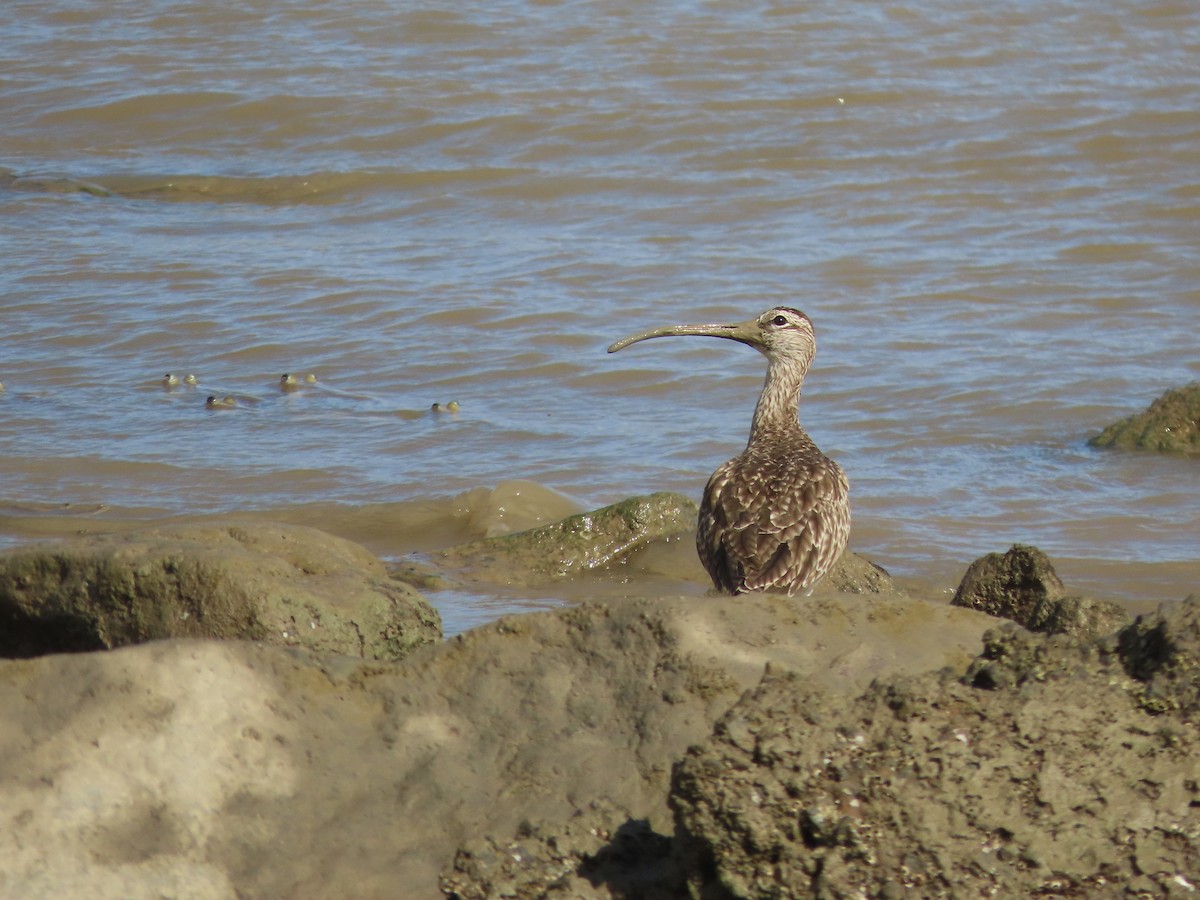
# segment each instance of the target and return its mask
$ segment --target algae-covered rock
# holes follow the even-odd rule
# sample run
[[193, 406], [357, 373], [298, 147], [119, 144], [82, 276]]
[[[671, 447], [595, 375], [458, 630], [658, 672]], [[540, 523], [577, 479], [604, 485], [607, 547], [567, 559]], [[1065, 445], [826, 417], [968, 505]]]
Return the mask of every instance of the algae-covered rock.
[[1011, 620], [1032, 631], [1049, 634], [1069, 634], [1080, 640], [1112, 633], [1130, 622], [1129, 614], [1117, 603], [1068, 594], [1047, 556], [1036, 547], [1016, 544], [1005, 553], [987, 554], [971, 564], [951, 601], [952, 605], [976, 609], [990, 615]]
[[1169, 390], [1153, 402], [1146, 411], [1110, 425], [1100, 434], [1089, 440], [1090, 445], [1103, 448], [1109, 447], [1200, 455], [1200, 382], [1180, 388]]
[[634, 497], [595, 511], [571, 516], [556, 523], [513, 534], [476, 541], [451, 548], [435, 556], [438, 562], [456, 570], [456, 574], [469, 580], [528, 585], [547, 583], [610, 565], [651, 542], [694, 531], [697, 508], [694, 502], [679, 494], [659, 492], [650, 495]]
[[316, 530], [297, 526], [242, 523], [91, 536], [65, 542], [34, 545], [0, 554], [0, 656], [27, 657], [50, 653], [106, 649], [171, 637], [236, 638], [378, 659], [398, 659], [417, 646], [440, 639], [440, 617], [414, 589], [388, 575], [381, 562], [362, 547]]
[[[672, 554], [675, 541], [686, 546], [687, 565], [681, 566], [673, 559], [666, 569], [652, 568], [671, 577], [710, 584], [694, 552], [697, 507], [693, 501], [677, 493], [661, 492], [631, 498], [598, 510], [571, 516], [555, 523], [516, 533], [461, 544], [434, 555], [431, 560], [438, 568], [414, 561], [392, 567], [398, 578], [418, 586], [426, 585], [431, 589], [447, 584], [447, 571], [454, 579], [524, 586], [543, 585], [589, 572], [598, 572], [632, 560], [645, 564], [651, 554], [665, 551]], [[888, 571], [861, 556], [847, 551], [835, 564], [821, 586], [845, 593], [874, 594], [897, 593]]]

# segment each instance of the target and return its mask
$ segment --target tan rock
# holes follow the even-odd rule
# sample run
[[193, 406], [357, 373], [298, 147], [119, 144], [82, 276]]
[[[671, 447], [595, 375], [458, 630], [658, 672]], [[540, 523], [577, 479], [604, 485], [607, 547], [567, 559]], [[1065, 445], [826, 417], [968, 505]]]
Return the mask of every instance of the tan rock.
[[990, 633], [985, 653], [963, 677], [931, 674], [881, 679], [852, 700], [790, 673], [773, 672], [719, 721], [711, 740], [692, 750], [675, 771], [671, 801], [678, 815], [675, 854], [695, 896], [749, 897], [820, 896], [1172, 896], [1192, 894], [1200, 860], [1200, 789], [1196, 775], [1200, 602], [1175, 603], [1098, 644], [1084, 644], [1067, 636], [1036, 636], [1009, 624]]
[[562, 823], [600, 797], [661, 831], [671, 827], [666, 798], [672, 765], [690, 745], [707, 738], [716, 719], [760, 678], [767, 662], [797, 672], [835, 692], [858, 693], [883, 672], [916, 673], [968, 662], [992, 620], [977, 613], [919, 601], [859, 597], [804, 601], [771, 595], [621, 601], [507, 618], [392, 664], [326, 656], [238, 641], [162, 641], [113, 651], [0, 661], [0, 896], [179, 897], [438, 897], [438, 876], [462, 843], [485, 834], [512, 835], [524, 819]]
[[436, 611], [411, 587], [389, 576], [382, 563], [362, 547], [312, 528], [249, 522], [192, 526], [99, 535], [20, 548], [0, 554], [0, 655], [20, 657], [45, 653], [105, 649], [173, 637], [238, 638], [378, 659], [398, 659], [416, 647], [440, 639], [440, 620]]

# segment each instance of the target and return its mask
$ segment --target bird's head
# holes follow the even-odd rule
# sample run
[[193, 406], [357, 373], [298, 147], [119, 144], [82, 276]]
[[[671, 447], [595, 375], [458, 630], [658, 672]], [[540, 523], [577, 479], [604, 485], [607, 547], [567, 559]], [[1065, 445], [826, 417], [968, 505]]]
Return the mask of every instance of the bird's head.
[[815, 335], [811, 321], [805, 313], [792, 307], [779, 306], [768, 310], [753, 319], [737, 324], [679, 325], [656, 328], [627, 337], [610, 345], [608, 352], [616, 352], [634, 343], [653, 338], [675, 336], [708, 336], [733, 340], [755, 347], [773, 362], [788, 363], [807, 369], [815, 353], [816, 347]]

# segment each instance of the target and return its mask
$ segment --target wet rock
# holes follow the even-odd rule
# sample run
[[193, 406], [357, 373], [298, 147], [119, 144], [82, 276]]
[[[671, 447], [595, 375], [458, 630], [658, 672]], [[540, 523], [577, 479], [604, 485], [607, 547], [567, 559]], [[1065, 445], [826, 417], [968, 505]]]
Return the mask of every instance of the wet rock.
[[1081, 640], [1112, 633], [1129, 622], [1130, 618], [1126, 610], [1117, 604], [1080, 596], [1069, 596], [1048, 558], [1036, 547], [1017, 544], [1004, 554], [991, 553], [972, 563], [961, 582], [951, 603], [1017, 622], [1032, 631], [1050, 634], [1069, 634]]
[[[1192, 894], [1200, 864], [1200, 785], [1194, 761], [1200, 726], [1173, 710], [1195, 709], [1200, 604], [1189, 600], [1127, 630], [1106, 649], [1057, 636], [1039, 637], [1009, 626], [990, 635], [992, 656], [960, 679], [948, 673], [882, 679], [851, 702], [793, 673], [773, 671], [717, 724], [712, 740], [690, 752], [675, 770], [671, 798], [678, 822], [677, 848], [692, 875], [693, 896], [753, 897], [886, 896], [1183, 896]], [[1164, 710], [1147, 709], [1142, 691], [1160, 677]], [[986, 664], [1004, 675], [979, 683]], [[1128, 677], [1127, 667], [1141, 672], [1149, 681]]]
[[[432, 588], [463, 581], [526, 586], [544, 585], [586, 573], [612, 574], [617, 566], [628, 565], [706, 584], [709, 580], [694, 552], [697, 508], [693, 501], [676, 493], [661, 492], [632, 498], [595, 511], [570, 516], [558, 522], [509, 535], [498, 536], [458, 545], [434, 555], [429, 562], [410, 560], [392, 569], [406, 582]], [[818, 589], [854, 593], [898, 593], [888, 572], [858, 554], [845, 552]], [[682, 553], [685, 563], [676, 558]]]
[[1169, 390], [1153, 402], [1146, 411], [1108, 426], [1101, 434], [1090, 439], [1089, 444], [1095, 447], [1158, 451], [1200, 455], [1200, 382], [1180, 388]]
[[414, 589], [389, 576], [380, 562], [362, 547], [313, 529], [256, 522], [100, 535], [12, 550], [0, 555], [0, 656], [27, 657], [50, 653], [106, 649], [172, 637], [221, 638], [253, 640], [375, 659], [398, 659], [416, 647], [440, 640], [440, 617]]
[[463, 580], [522, 585], [545, 584], [609, 566], [657, 539], [669, 538], [694, 529], [698, 509], [692, 501], [679, 494], [661, 492], [630, 498], [599, 510], [575, 515], [552, 524], [509, 535], [494, 537], [457, 546], [436, 555], [435, 559]]
[[[0, 889], [5, 896], [435, 897], [443, 868], [468, 891], [472, 871], [496, 885], [528, 878], [482, 857], [517, 842], [557, 854], [559, 874], [533, 884], [550, 887], [576, 859], [592, 861], [572, 884], [607, 890], [624, 860], [649, 855], [674, 828], [666, 801], [673, 761], [711, 734], [714, 721], [758, 681], [768, 661], [792, 670], [844, 697], [860, 693], [882, 674], [967, 666], [990, 619], [942, 604], [867, 597], [822, 599], [754, 595], [613, 601], [503, 619], [393, 663], [327, 656], [239, 641], [162, 641], [110, 651], [0, 662], [0, 819]], [[474, 860], [453, 876], [455, 852], [465, 844]]]

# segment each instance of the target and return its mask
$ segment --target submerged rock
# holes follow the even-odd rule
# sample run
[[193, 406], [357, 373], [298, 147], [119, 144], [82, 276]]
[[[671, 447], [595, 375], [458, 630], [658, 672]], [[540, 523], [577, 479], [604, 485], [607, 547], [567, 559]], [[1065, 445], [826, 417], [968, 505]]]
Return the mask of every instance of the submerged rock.
[[1083, 639], [1111, 633], [1129, 622], [1129, 614], [1117, 604], [1080, 596], [1070, 596], [1046, 555], [1036, 547], [1016, 544], [1005, 553], [987, 554], [971, 564], [951, 601], [952, 605], [970, 608], [1016, 622], [1032, 631], [1051, 634], [1070, 634]]
[[580, 512], [579, 506], [573, 501], [559, 493], [535, 482], [522, 479], [502, 480], [493, 487], [477, 487], [457, 495], [453, 500], [457, 518], [472, 537], [491, 538], [540, 527]]
[[375, 659], [398, 659], [416, 647], [441, 639], [439, 614], [411, 587], [389, 576], [380, 561], [362, 547], [317, 530], [298, 526], [243, 523], [220, 526], [199, 526], [93, 536], [20, 548], [0, 554], [0, 656], [27, 657], [51, 653], [105, 649], [173, 637], [227, 638], [253, 640]]
[[634, 497], [595, 511], [570, 516], [556, 523], [516, 533], [462, 544], [437, 554], [435, 559], [465, 580], [524, 585], [544, 584], [611, 565], [655, 540], [674, 537], [694, 530], [698, 510], [695, 503], [680, 494], [659, 492], [650, 495]]
[[[675, 541], [687, 546], [688, 565], [685, 572], [672, 566], [669, 576], [709, 583], [694, 551], [697, 505], [689, 499], [676, 493], [661, 492], [649, 495], [633, 497], [602, 509], [573, 515], [555, 523], [515, 533], [461, 544], [435, 555], [432, 560], [458, 580], [529, 586], [542, 585], [588, 573], [612, 572], [613, 567], [634, 561], [645, 562], [647, 554]], [[844, 593], [877, 594], [897, 592], [889, 573], [860, 555], [846, 551], [817, 589], [831, 588]], [[446, 573], [415, 560], [393, 567], [396, 576], [418, 586], [445, 584]]]
[[1096, 447], [1159, 451], [1200, 455], [1200, 382], [1170, 390], [1151, 403], [1147, 410], [1110, 425], [1101, 434], [1090, 439], [1089, 444]]

